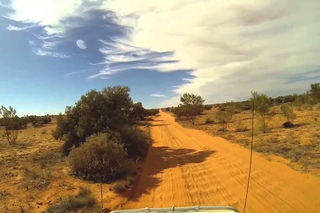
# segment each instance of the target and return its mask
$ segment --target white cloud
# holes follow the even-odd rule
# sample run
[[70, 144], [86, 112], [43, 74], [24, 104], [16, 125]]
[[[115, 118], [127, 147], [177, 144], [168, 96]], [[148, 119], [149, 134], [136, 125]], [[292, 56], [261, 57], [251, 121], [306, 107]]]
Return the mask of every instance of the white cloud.
[[85, 41], [81, 40], [77, 40], [76, 43], [79, 48], [84, 50], [85, 49], [87, 48]]
[[163, 94], [159, 94], [155, 93], [156, 94], [151, 94], [150, 96], [159, 98], [163, 98], [167, 96]]
[[109, 75], [112, 75], [113, 73], [108, 67], [104, 68], [106, 69], [100, 70], [98, 74], [95, 74], [88, 77], [88, 79], [91, 79], [99, 77], [102, 78], [100, 77], [105, 77]]
[[46, 51], [42, 49], [38, 49], [34, 48], [33, 49], [34, 54], [41, 56], [47, 56], [59, 58], [70, 58], [70, 56], [66, 54], [62, 53], [54, 52]]
[[[168, 1], [132, 0], [107, 0], [100, 8], [114, 11], [117, 15], [121, 24], [131, 27], [130, 38], [126, 41], [116, 41], [112, 46], [105, 42], [106, 47], [100, 49], [105, 56], [105, 62], [96, 65], [108, 65], [108, 61], [115, 62], [129, 62], [138, 57], [120, 54], [129, 51], [140, 51], [140, 57], [144, 59], [147, 50], [159, 52], [174, 51], [173, 59], [180, 62], [157, 65], [157, 69], [164, 72], [168, 72], [178, 69], [193, 69], [193, 79], [187, 79], [184, 84], [172, 89], [176, 97], [166, 102], [173, 105], [179, 102], [179, 96], [185, 92], [195, 93], [201, 95], [209, 102], [219, 102], [229, 100], [236, 100], [250, 95], [250, 91], [255, 90], [272, 94], [282, 92], [305, 91], [310, 81], [298, 82], [286, 85], [286, 79], [293, 75], [298, 76], [303, 72], [310, 70], [320, 70], [319, 56], [320, 52], [320, 32], [319, 23], [320, 15], [318, 11], [320, 1], [316, 0], [259, 0], [255, 1], [247, 0], [230, 0], [226, 1], [210, 0], [182, 0]], [[76, 15], [83, 0], [14, 0], [10, 6], [14, 12], [9, 18], [28, 24], [35, 24], [43, 27], [48, 36], [44, 38], [43, 49], [50, 49], [64, 32], [66, 26], [61, 23], [62, 19], [70, 15]], [[120, 68], [111, 70], [107, 68], [88, 78], [105, 77], [124, 69]], [[147, 68], [147, 64], [140, 65], [134, 68]], [[50, 53], [38, 52], [39, 55], [45, 55]]]
[[1, 2], [0, 1], [0, 6], [5, 8], [12, 9], [10, 6], [11, 5], [7, 5]]
[[295, 90], [303, 91], [308, 87], [308, 83], [291, 85], [284, 84], [286, 78], [306, 71], [320, 69], [320, 62], [318, 58], [320, 51], [319, 23], [320, 13], [315, 9], [320, 7], [320, 2], [315, 0], [300, 1], [296, 0], [291, 1], [285, 0], [275, 1], [260, 0], [252, 2], [248, 0], [240, 1], [236, 0], [224, 1], [209, 0], [203, 1], [191, 1], [179, 0], [175, 1], [121, 0], [113, 0], [105, 3], [104, 8], [111, 9], [119, 15], [121, 22], [133, 27], [131, 41], [132, 45], [157, 51], [175, 51], [174, 57], [179, 63], [161, 65], [161, 71], [171, 71], [175, 69], [194, 69], [192, 74], [195, 78], [173, 90], [178, 96], [165, 103], [170, 104], [177, 104], [179, 95], [185, 92], [190, 92], [202, 95], [209, 102], [217, 102], [248, 97], [251, 90], [274, 92], [275, 91], [291, 92]]
[[29, 23], [38, 24], [41, 26], [46, 26], [45, 30], [49, 33], [47, 34], [62, 33], [63, 31], [62, 26], [60, 20], [63, 18], [76, 12], [82, 2], [81, 0], [67, 0], [69, 1], [61, 0], [13, 0], [10, 6], [14, 12], [7, 17], [16, 21], [20, 21], [25, 23]]
[[6, 27], [7, 30], [12, 31], [21, 31], [29, 29], [36, 27], [36, 25], [30, 25], [23, 27], [17, 27], [10, 24]]

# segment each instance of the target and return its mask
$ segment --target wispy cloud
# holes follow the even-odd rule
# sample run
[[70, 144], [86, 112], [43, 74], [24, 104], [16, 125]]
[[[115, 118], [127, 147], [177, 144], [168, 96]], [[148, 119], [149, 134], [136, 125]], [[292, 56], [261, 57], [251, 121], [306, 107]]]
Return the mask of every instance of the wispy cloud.
[[[249, 96], [251, 90], [266, 91], [275, 90], [287, 93], [293, 90], [286, 82], [289, 76], [301, 73], [307, 70], [319, 69], [320, 63], [315, 57], [320, 54], [320, 49], [315, 49], [315, 44], [320, 43], [318, 23], [319, 14], [316, 8], [320, 7], [320, 2], [315, 0], [300, 1], [296, 0], [289, 1], [285, 0], [276, 1], [258, 0], [253, 3], [247, 0], [241, 1], [193, 1], [155, 2], [150, 3], [140, 0], [128, 8], [126, 0], [120, 0], [104, 4], [105, 8], [117, 12], [119, 19], [133, 28], [130, 39], [130, 44], [156, 52], [173, 51], [172, 57], [177, 63], [160, 64], [160, 70], [170, 71], [178, 69], [193, 69], [192, 74], [194, 78], [174, 89], [177, 96], [166, 103], [171, 104], [178, 103], [178, 97], [185, 92], [201, 94], [209, 102], [219, 102], [244, 98]], [[296, 84], [296, 90], [304, 91], [307, 85]]]
[[14, 26], [10, 24], [6, 27], [7, 30], [12, 31], [22, 31], [30, 29], [37, 27], [36, 25], [29, 25], [24, 27], [20, 27]]
[[153, 97], [162, 98], [168, 97], [166, 95], [162, 94], [154, 93], [156, 94], [152, 94], [149, 96]]
[[58, 58], [70, 58], [71, 56], [64, 53], [53, 52], [47, 51], [41, 49], [37, 49], [33, 48], [34, 55], [35, 54], [39, 56], [48, 56]]
[[0, 1], [0, 6], [8, 9], [12, 9], [10, 5], [5, 4], [1, 2]]
[[[36, 39], [32, 44], [36, 49], [35, 53], [39, 55], [54, 56], [69, 56], [69, 51], [82, 51], [78, 54], [91, 53], [86, 55], [91, 65], [97, 69], [94, 74], [89, 75], [88, 79], [107, 78], [116, 73], [139, 69], [167, 72], [174, 72], [180, 70], [192, 70], [190, 78], [184, 79], [184, 83], [174, 88], [175, 98], [166, 102], [172, 104], [178, 100], [179, 95], [188, 92], [200, 94], [209, 102], [218, 102], [242, 98], [252, 90], [267, 91], [276, 90], [291, 91], [295, 84], [297, 89], [304, 90], [303, 86], [296, 80], [292, 80], [292, 76], [297, 76], [308, 70], [319, 70], [320, 66], [319, 56], [320, 30], [318, 26], [319, 14], [317, 10], [320, 5], [320, 1], [314, 0], [301, 1], [297, 0], [258, 0], [253, 3], [249, 0], [237, 1], [239, 0], [221, 1], [210, 0], [204, 1], [192, 0], [160, 1], [152, 2], [144, 0], [137, 0], [129, 6], [127, 0], [108, 1], [102, 0], [93, 1], [81, 0], [60, 1], [50, 0], [43, 1], [37, 0], [14, 0], [10, 5], [13, 11], [8, 17], [12, 20], [23, 23], [28, 26], [33, 25], [40, 26], [43, 31], [35, 33]], [[11, 30], [16, 30], [15, 26], [10, 26]]]

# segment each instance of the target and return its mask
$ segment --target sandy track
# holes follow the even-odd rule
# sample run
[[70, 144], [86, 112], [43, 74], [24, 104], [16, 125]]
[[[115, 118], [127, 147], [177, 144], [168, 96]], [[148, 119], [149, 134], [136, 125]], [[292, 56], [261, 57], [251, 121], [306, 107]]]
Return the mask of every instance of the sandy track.
[[[133, 192], [132, 196], [122, 209], [134, 208], [155, 207], [187, 206], [194, 205], [230, 205], [236, 207], [242, 212], [244, 201], [249, 163], [249, 151], [236, 144], [232, 144], [221, 138], [211, 136], [198, 130], [186, 129], [176, 123], [171, 115], [162, 112], [152, 123], [151, 130], [153, 144], [149, 151], [141, 176]], [[269, 161], [259, 154], [254, 152], [252, 176], [247, 207], [247, 212], [320, 212], [320, 179], [308, 174], [303, 174], [293, 170], [284, 164]]]

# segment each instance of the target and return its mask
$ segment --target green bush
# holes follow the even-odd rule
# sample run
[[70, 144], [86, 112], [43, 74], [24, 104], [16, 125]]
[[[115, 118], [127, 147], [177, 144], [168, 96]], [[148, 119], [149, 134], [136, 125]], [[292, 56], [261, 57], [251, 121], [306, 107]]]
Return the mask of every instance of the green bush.
[[103, 181], [103, 182], [110, 181], [124, 177], [128, 174], [128, 167], [131, 165], [127, 159], [127, 153], [123, 145], [119, 141], [115, 140], [111, 140], [109, 136], [105, 133], [99, 133], [98, 135], [94, 135], [89, 137], [86, 142], [77, 148], [73, 148], [70, 153], [69, 160], [73, 171], [75, 175], [85, 180], [89, 180], [98, 182]]
[[99, 92], [100, 91], [93, 90], [82, 96], [75, 106], [68, 106], [65, 111], [65, 116], [58, 117], [56, 130], [53, 134], [55, 138], [64, 140], [63, 153], [68, 154], [73, 146], [77, 146], [86, 141], [87, 138], [93, 134], [96, 134], [100, 132], [113, 131], [117, 131], [127, 125], [134, 125], [144, 116], [141, 113], [142, 107], [141, 103], [134, 104], [129, 94], [130, 88], [123, 86], [117, 86], [113, 87], [108, 87]]
[[150, 136], [135, 127], [131, 127], [127, 126], [119, 130], [119, 134], [121, 143], [123, 144], [128, 154], [128, 157], [131, 158], [137, 156], [145, 156], [148, 150], [149, 146], [149, 144]]

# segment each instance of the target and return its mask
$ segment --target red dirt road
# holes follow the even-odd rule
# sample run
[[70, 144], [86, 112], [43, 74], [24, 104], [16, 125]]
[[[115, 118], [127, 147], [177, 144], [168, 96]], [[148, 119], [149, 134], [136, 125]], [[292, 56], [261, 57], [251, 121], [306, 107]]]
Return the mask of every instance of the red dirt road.
[[[162, 112], [151, 124], [151, 133], [153, 144], [149, 151], [139, 180], [133, 191], [133, 195], [123, 207], [123, 209], [150, 207], [162, 207], [202, 205], [230, 205], [238, 208], [241, 213], [243, 209], [249, 164], [249, 150], [243, 148], [236, 144], [231, 143], [219, 137], [214, 137], [198, 130], [186, 129], [177, 124], [171, 115]], [[250, 188], [247, 209], [247, 213], [260, 212], [320, 212], [320, 179], [311, 175], [300, 173], [281, 163], [271, 162], [258, 153], [254, 153]]]

